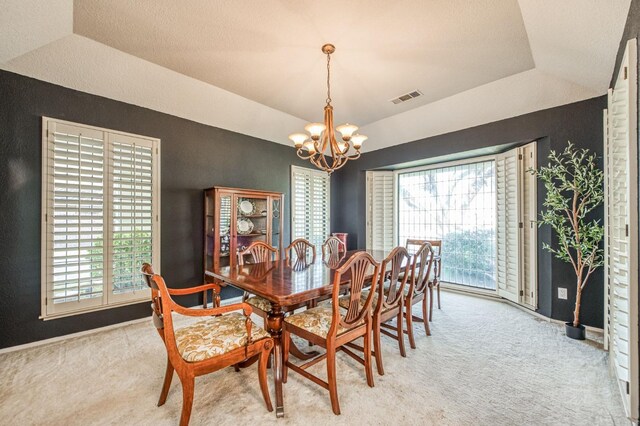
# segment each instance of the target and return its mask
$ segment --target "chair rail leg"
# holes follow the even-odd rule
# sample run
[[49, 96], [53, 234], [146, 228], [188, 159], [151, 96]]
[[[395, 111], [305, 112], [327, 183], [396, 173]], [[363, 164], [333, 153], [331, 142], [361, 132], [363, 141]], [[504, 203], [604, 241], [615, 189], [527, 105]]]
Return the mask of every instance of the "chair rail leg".
[[337, 388], [336, 356], [335, 348], [332, 347], [328, 347], [326, 360], [327, 366], [327, 371], [329, 390], [332, 408], [335, 415], [340, 415], [340, 409]]
[[157, 406], [161, 406], [165, 404], [172, 380], [174, 369], [169, 359], [167, 357], [167, 362], [165, 375], [163, 385]]
[[267, 363], [270, 358], [271, 353], [274, 345], [270, 342], [264, 344], [262, 352], [260, 353], [260, 357], [258, 367], [259, 382], [261, 391], [267, 408], [269, 412], [273, 412], [273, 407], [271, 401], [267, 381]]
[[182, 386], [183, 398], [183, 402], [180, 422], [180, 426], [187, 426], [190, 418], [192, 409], [194, 392], [194, 376], [186, 376], [184, 377], [180, 377]]

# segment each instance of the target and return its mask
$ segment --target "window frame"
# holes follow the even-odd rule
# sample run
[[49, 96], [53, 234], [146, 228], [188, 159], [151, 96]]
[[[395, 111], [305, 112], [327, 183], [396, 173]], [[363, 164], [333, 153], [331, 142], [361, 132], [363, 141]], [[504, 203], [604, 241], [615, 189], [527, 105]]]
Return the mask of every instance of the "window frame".
[[[50, 158], [48, 153], [49, 145], [49, 125], [53, 123], [87, 129], [93, 132], [104, 132], [104, 154], [105, 158], [104, 169], [104, 202], [103, 225], [105, 229], [104, 234], [111, 235], [112, 189], [110, 185], [112, 178], [112, 174], [110, 154], [112, 135], [143, 140], [151, 144], [153, 164], [152, 172], [153, 186], [152, 221], [153, 231], [152, 253], [154, 269], [158, 274], [161, 270], [161, 171], [161, 139], [95, 126], [48, 117], [42, 115], [41, 144], [42, 163], [41, 168], [41, 245], [41, 287], [40, 291], [41, 313], [38, 319], [45, 320], [50, 320], [140, 303], [149, 299], [151, 292], [147, 289], [135, 292], [138, 296], [125, 299], [117, 296], [110, 301], [109, 294], [113, 289], [113, 284], [110, 280], [111, 273], [106, 274], [103, 286], [103, 292], [100, 304], [62, 311], [47, 313], [47, 305], [49, 292], [48, 271], [48, 250], [49, 226], [48, 222], [49, 204], [48, 205], [50, 179], [48, 172]], [[110, 268], [109, 262], [111, 258], [112, 236], [105, 238], [103, 263]]]
[[[484, 162], [491, 161], [495, 162], [499, 154], [489, 154], [480, 156], [472, 157], [444, 162], [438, 162], [426, 165], [394, 170], [394, 212], [394, 231], [396, 244], [404, 247], [406, 242], [400, 242], [399, 222], [400, 204], [400, 198], [398, 195], [399, 188], [398, 181], [398, 175], [403, 174], [452, 167]], [[455, 288], [462, 288], [466, 291], [477, 292], [485, 294], [497, 295], [497, 282], [495, 289], [471, 286], [464, 284], [453, 283], [443, 281], [444, 286], [452, 286]], [[497, 248], [497, 237], [496, 240], [494, 250]], [[494, 271], [497, 275], [497, 263]], [[496, 232], [497, 230], [497, 222], [496, 224]]]
[[[291, 164], [290, 179], [291, 200], [290, 205], [290, 240], [292, 241], [299, 237], [295, 237], [295, 202], [294, 177], [295, 172], [302, 173], [317, 174], [326, 175], [326, 172], [316, 169], [292, 165]], [[329, 189], [327, 192], [326, 202], [327, 206], [327, 234], [324, 238], [324, 241], [330, 235], [331, 229], [331, 175], [326, 176], [329, 182]], [[309, 240], [312, 243], [313, 245], [313, 241]]]

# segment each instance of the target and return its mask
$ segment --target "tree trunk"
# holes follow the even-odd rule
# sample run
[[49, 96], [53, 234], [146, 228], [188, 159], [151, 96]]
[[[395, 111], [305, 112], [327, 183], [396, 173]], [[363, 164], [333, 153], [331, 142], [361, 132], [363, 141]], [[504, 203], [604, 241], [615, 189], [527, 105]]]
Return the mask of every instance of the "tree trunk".
[[576, 298], [574, 314], [573, 326], [577, 328], [580, 324], [579, 320], [581, 301], [581, 297], [582, 289], [581, 282], [580, 278], [578, 278], [577, 283], [577, 287]]

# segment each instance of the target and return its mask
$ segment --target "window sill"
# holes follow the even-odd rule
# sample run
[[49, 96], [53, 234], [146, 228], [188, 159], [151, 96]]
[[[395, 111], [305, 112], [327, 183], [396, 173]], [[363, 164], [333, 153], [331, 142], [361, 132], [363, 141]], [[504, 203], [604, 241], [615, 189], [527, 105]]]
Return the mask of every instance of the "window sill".
[[142, 298], [106, 305], [71, 311], [59, 313], [58, 314], [40, 315], [39, 319], [46, 321], [67, 317], [79, 315], [111, 309], [126, 306], [143, 303], [149, 301], [149, 295], [144, 295]]
[[464, 285], [457, 284], [446, 282], [441, 282], [441, 287], [450, 291], [458, 292], [463, 293], [470, 293], [475, 295], [486, 296], [484, 297], [499, 299], [499, 297], [496, 290], [492, 290], [472, 287]]

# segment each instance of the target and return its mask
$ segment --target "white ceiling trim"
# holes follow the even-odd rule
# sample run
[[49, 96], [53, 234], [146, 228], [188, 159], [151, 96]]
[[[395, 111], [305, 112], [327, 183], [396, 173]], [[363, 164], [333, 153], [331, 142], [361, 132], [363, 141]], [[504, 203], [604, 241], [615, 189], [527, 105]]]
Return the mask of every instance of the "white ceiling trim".
[[201, 123], [288, 145], [287, 137], [293, 130], [303, 128], [306, 122], [300, 119], [211, 85], [125, 53], [81, 36], [72, 34], [19, 57], [0, 67], [6, 70], [73, 89], [144, 107]]
[[534, 69], [501, 79], [397, 115], [383, 119], [362, 128], [362, 134], [375, 135], [365, 142], [367, 151], [375, 150], [505, 119], [602, 95], [602, 93]]

